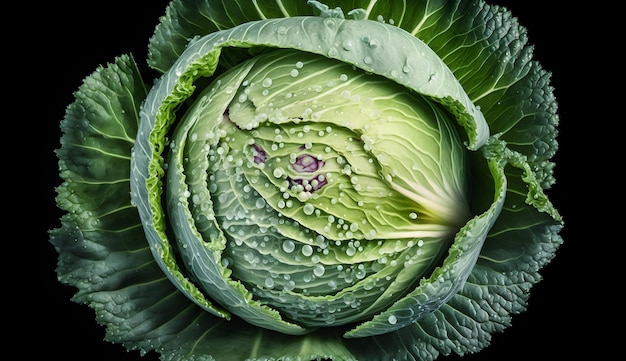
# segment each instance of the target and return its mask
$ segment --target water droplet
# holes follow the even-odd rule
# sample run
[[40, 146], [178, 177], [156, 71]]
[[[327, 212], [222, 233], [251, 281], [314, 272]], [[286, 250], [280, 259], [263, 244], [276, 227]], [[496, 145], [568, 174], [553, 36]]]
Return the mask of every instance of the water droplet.
[[319, 264], [318, 264], [313, 268], [313, 272], [315, 276], [319, 277], [323, 276], [325, 272], [325, 268], [323, 265]]
[[313, 205], [308, 203], [303, 207], [303, 211], [306, 215], [310, 215], [314, 213], [315, 209]]
[[344, 297], [343, 300], [346, 305], [350, 305], [355, 303], [356, 301], [356, 297], [355, 295], [351, 293], [347, 293]]
[[282, 247], [283, 251], [287, 252], [285, 253], [290, 253], [294, 251], [295, 249], [295, 243], [291, 240], [287, 240], [283, 242]]
[[284, 175], [284, 171], [283, 169], [279, 167], [274, 169], [273, 172], [274, 177], [279, 178], [283, 176]]
[[389, 324], [393, 324], [392, 325], [397, 323], [397, 317], [393, 315], [390, 315], [388, 318], [388, 319]]
[[258, 209], [261, 209], [265, 207], [266, 203], [265, 199], [261, 198], [257, 198], [255, 204]]

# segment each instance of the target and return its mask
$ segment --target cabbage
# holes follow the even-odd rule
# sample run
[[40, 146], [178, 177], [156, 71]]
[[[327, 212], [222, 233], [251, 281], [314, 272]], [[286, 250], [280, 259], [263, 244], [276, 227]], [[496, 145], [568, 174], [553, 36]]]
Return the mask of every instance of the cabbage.
[[433, 360], [441, 355], [475, 353], [490, 344], [491, 335], [508, 327], [512, 316], [525, 310], [530, 291], [562, 242], [559, 234], [564, 222], [544, 191], [552, 187], [558, 117], [549, 74], [534, 60], [523, 29], [505, 8], [474, 0], [414, 2], [316, 1], [171, 1], [150, 40], [148, 65], [160, 74], [156, 80], [144, 80], [134, 57], [125, 53], [86, 77], [61, 123], [61, 146], [57, 151], [62, 182], [57, 188], [57, 205], [64, 213], [61, 227], [50, 231], [50, 241], [58, 252], [58, 281], [79, 289], [72, 300], [89, 305], [106, 328], [106, 339], [142, 353], [157, 352], [163, 360]]

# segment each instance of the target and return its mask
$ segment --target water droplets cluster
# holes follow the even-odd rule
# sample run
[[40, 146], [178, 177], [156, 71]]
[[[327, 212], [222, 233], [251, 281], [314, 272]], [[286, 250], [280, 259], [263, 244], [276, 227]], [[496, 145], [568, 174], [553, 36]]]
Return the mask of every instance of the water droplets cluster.
[[[204, 150], [209, 166], [206, 184], [192, 184], [189, 191], [180, 192], [180, 201], [189, 201], [198, 212], [194, 214], [205, 239], [225, 238], [221, 266], [232, 270], [232, 278], [240, 282], [253, 293], [253, 297], [279, 310], [290, 319], [312, 324], [344, 324], [355, 320], [383, 294], [392, 302], [401, 295], [386, 294], [400, 269], [413, 267], [419, 261], [424, 248], [424, 240], [382, 240], [366, 218], [333, 212], [333, 207], [346, 204], [351, 196], [355, 209], [367, 207], [365, 202], [354, 195], [367, 190], [367, 181], [361, 170], [383, 160], [388, 155], [371, 153], [378, 136], [373, 132], [366, 132], [373, 122], [367, 120], [362, 137], [348, 119], [341, 122], [331, 122], [323, 106], [306, 96], [333, 91], [339, 98], [365, 110], [372, 102], [363, 92], [339, 86], [353, 81], [353, 73], [346, 69], [333, 78], [295, 91], [276, 92], [277, 76], [271, 74], [243, 80], [239, 88], [219, 83], [215, 86], [234, 97], [225, 113], [209, 117], [220, 127], [191, 129], [187, 143], [205, 143]], [[344, 52], [364, 44], [371, 49], [379, 49], [382, 45], [376, 38], [364, 37], [357, 40], [343, 41], [340, 46]], [[297, 114], [284, 115], [274, 103], [297, 96], [300, 104], [305, 104]], [[297, 78], [307, 74], [308, 62], [294, 61], [284, 67], [286, 77]], [[258, 110], [249, 122], [236, 119], [237, 112], [252, 105]], [[336, 187], [338, 191], [324, 200], [319, 199], [326, 187]], [[387, 120], [377, 114], [363, 111], [361, 115], [369, 120]], [[418, 213], [405, 210], [404, 217], [409, 220], [418, 220]], [[357, 156], [368, 155], [367, 165], [352, 162]], [[347, 129], [339, 142], [336, 138], [340, 127]], [[173, 154], [179, 150], [173, 140], [169, 146]], [[307, 220], [317, 220], [314, 227], [307, 227]], [[202, 97], [199, 103], [210, 103], [210, 97]], [[375, 59], [365, 57], [362, 62], [366, 64]], [[395, 318], [389, 317], [390, 325], [399, 321]], [[328, 299], [319, 303], [319, 295]], [[393, 177], [395, 171], [390, 171], [387, 177]], [[408, 65], [401, 72], [411, 71]], [[190, 168], [189, 172], [203, 171]]]
[[[363, 262], [347, 263], [340, 260], [360, 256], [385, 243], [381, 239], [369, 245], [377, 234], [361, 235], [362, 239], [333, 240], [302, 226], [297, 220], [288, 217], [282, 212], [299, 204], [304, 215], [321, 217], [323, 212], [312, 203], [295, 199], [289, 191], [299, 191], [295, 188], [281, 188], [281, 199], [275, 204], [261, 195], [260, 189], [273, 188], [272, 184], [249, 175], [259, 175], [271, 157], [253, 143], [242, 149], [236, 148], [238, 134], [222, 130], [214, 130], [214, 134], [189, 137], [193, 140], [223, 138], [205, 148], [211, 167], [208, 189], [184, 193], [200, 210], [217, 209], [215, 216], [229, 240], [221, 262], [222, 266], [231, 269], [235, 278], [243, 281], [255, 296], [280, 310], [291, 319], [306, 323], [343, 324], [355, 317], [370, 303], [364, 303], [363, 294], [384, 292], [394, 280], [392, 276], [376, 277], [376, 273], [387, 267], [397, 267], [398, 262], [412, 262], [412, 258], [407, 255], [398, 260], [396, 254], [413, 245], [400, 242], [390, 251], [381, 251]], [[303, 153], [285, 157], [286, 166], [266, 170], [277, 178], [286, 178], [287, 173], [295, 171], [288, 166], [298, 164], [295, 168], [303, 173], [316, 171], [324, 164], [307, 152], [318, 148], [305, 144], [300, 149]], [[349, 238], [359, 235], [362, 225], [336, 216], [327, 215], [324, 229], [334, 229], [329, 233]], [[343, 169], [353, 186], [359, 183], [359, 179], [348, 167]], [[288, 134], [274, 130], [272, 141], [285, 141]], [[319, 303], [314, 296], [335, 294], [333, 301]], [[330, 127], [319, 130], [324, 136], [333, 133]], [[355, 292], [342, 291], [357, 285], [361, 291]], [[310, 132], [314, 129], [305, 128], [306, 123], [299, 128], [301, 132]], [[342, 157], [337, 163], [348, 165]], [[240, 189], [234, 193], [228, 189]], [[294, 293], [302, 296], [293, 298]]]

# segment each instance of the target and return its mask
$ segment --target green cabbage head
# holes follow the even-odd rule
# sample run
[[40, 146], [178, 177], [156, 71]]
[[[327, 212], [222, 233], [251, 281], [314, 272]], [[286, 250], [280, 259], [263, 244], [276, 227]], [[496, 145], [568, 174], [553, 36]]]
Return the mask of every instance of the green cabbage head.
[[561, 241], [562, 220], [544, 192], [554, 184], [551, 159], [557, 150], [557, 108], [548, 73], [534, 60], [523, 29], [506, 9], [477, 0], [403, 1], [172, 0], [150, 40], [148, 64], [160, 74], [156, 80], [143, 79], [132, 55], [121, 55], [86, 78], [67, 109], [58, 156], [62, 183], [57, 189], [57, 204], [64, 212], [61, 228], [50, 230], [50, 241], [59, 253], [58, 280], [79, 289], [72, 300], [91, 306], [106, 329], [106, 339], [142, 353], [154, 351], [164, 360], [434, 360], [440, 355], [474, 353], [489, 345], [491, 334], [506, 329], [513, 315], [524, 311], [531, 287], [540, 280], [539, 270], [552, 259]]

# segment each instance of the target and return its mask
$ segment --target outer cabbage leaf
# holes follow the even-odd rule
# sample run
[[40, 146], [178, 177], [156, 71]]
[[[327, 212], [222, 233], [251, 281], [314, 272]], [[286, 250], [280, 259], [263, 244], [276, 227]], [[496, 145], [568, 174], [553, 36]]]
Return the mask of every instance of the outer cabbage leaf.
[[[174, 0], [168, 6], [164, 17], [157, 27], [154, 34], [150, 40], [149, 56], [148, 61], [151, 67], [164, 73], [169, 69], [180, 56], [191, 39], [221, 30], [225, 30], [250, 21], [288, 17], [300, 15], [313, 15], [313, 8], [304, 1], [258, 1], [242, 2], [232, 1]], [[241, 52], [235, 50], [220, 60], [221, 65], [230, 66], [237, 64], [243, 59], [248, 58], [247, 51]]]

